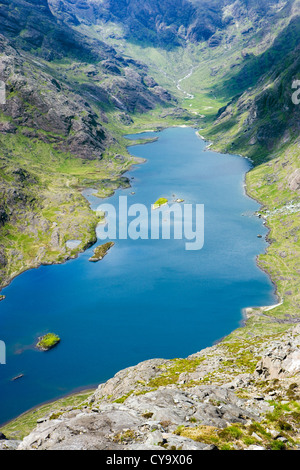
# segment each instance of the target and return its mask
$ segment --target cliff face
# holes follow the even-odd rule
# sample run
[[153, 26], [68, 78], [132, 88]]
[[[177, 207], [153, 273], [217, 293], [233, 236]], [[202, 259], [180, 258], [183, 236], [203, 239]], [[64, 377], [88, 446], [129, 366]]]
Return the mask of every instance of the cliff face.
[[261, 54], [249, 56], [237, 73], [232, 73], [231, 77], [223, 86], [223, 92], [236, 95], [230, 103], [219, 111], [219, 116], [210, 133], [213, 138], [220, 136], [225, 145], [228, 137], [227, 151], [240, 152], [248, 155], [256, 162], [269, 158], [273, 152], [278, 151], [288, 144], [298, 140], [299, 130], [300, 110], [297, 97], [299, 88], [297, 82], [300, 70], [299, 51], [300, 29], [300, 17], [296, 15], [274, 40], [270, 47]]
[[296, 402], [299, 398], [300, 384], [300, 327], [296, 326], [283, 334], [266, 338], [258, 345], [254, 343], [245, 345], [239, 349], [238, 354], [234, 351], [235, 339], [207, 349], [184, 360], [151, 360], [120, 372], [114, 378], [103, 384], [85, 401], [80, 406], [57, 409], [40, 419], [37, 428], [21, 442], [5, 440], [0, 444], [2, 448], [16, 447], [20, 450], [131, 450], [143, 449], [152, 450], [166, 449], [175, 450], [254, 449], [296, 448], [300, 435], [299, 422]]
[[6, 90], [7, 100], [6, 104], [1, 106], [3, 117], [1, 128], [2, 136], [6, 133], [13, 135], [20, 133], [29, 137], [38, 139], [44, 142], [52, 143], [60, 150], [70, 152], [78, 157], [91, 159], [96, 158], [100, 159], [103, 151], [113, 139], [104, 128], [99, 118], [86, 101], [74, 93], [69, 86], [55, 79], [45, 64], [39, 64], [35, 62], [33, 57], [24, 57], [2, 36], [0, 40], [0, 50], [1, 54], [0, 67], [1, 78], [6, 84]]

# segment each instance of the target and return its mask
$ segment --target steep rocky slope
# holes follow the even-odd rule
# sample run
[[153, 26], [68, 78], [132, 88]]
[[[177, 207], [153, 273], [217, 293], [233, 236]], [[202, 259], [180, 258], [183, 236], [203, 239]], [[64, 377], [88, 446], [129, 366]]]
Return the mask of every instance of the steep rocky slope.
[[[39, 415], [37, 428], [21, 441], [2, 440], [1, 449], [17, 448], [21, 450], [131, 450], [143, 449], [162, 450], [267, 449], [298, 448], [300, 435], [299, 409], [300, 365], [300, 330], [298, 326], [286, 332], [263, 338], [252, 338], [251, 343], [240, 348], [238, 357], [235, 349], [237, 337], [196, 354], [184, 360], [151, 360], [120, 372], [81, 403], [63, 408], [48, 407], [47, 414], [43, 415], [43, 409], [34, 411]], [[1, 430], [9, 437], [20, 438], [22, 426], [35, 415], [30, 415]]]
[[227, 106], [219, 110], [217, 121], [208, 135], [215, 137], [221, 136], [223, 149], [227, 138], [228, 142], [227, 150], [245, 153], [256, 161], [272, 157], [274, 150], [278, 151], [288, 144], [295, 142], [298, 138], [300, 111], [297, 102], [293, 102], [293, 94], [298, 91], [294, 84], [298, 79], [300, 70], [299, 53], [300, 27], [300, 17], [296, 16], [276, 38], [270, 47], [261, 54], [250, 57], [245, 64], [221, 86], [229, 95], [239, 91]]

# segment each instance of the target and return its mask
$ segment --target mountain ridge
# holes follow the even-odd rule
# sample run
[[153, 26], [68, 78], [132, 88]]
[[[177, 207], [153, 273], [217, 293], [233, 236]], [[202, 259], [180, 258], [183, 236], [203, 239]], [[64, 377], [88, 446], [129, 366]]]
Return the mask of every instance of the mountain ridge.
[[255, 0], [240, 0], [236, 1], [230, 0], [177, 0], [173, 1], [165, 0], [161, 2], [157, 0], [132, 0], [128, 1], [107, 0], [99, 2], [98, 0], [49, 0], [52, 11], [60, 18], [77, 26], [81, 22], [87, 24], [96, 23], [100, 20], [107, 22], [121, 22], [126, 31], [125, 35], [127, 39], [135, 38], [140, 40], [151, 39], [157, 44], [168, 46], [168, 42], [174, 43], [170, 46], [183, 44], [181, 40], [194, 42], [207, 41], [219, 30], [225, 29], [229, 24], [236, 23], [242, 18], [246, 17], [256, 24], [266, 17], [270, 19], [283, 15], [284, 10], [290, 10], [295, 1], [291, 0], [284, 2], [276, 0], [266, 0], [262, 2]]

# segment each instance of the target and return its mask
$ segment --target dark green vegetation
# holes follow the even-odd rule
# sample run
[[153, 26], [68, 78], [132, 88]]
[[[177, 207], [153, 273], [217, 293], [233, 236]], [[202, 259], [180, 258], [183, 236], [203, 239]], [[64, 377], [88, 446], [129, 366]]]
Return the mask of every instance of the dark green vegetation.
[[61, 339], [57, 335], [52, 333], [49, 333], [39, 338], [38, 342], [36, 346], [39, 349], [43, 351], [47, 351], [54, 348], [56, 346], [60, 343]]
[[95, 262], [102, 260], [106, 255], [110, 249], [114, 246], [114, 242], [109, 242], [95, 248], [94, 251], [94, 255], [88, 261]]
[[[81, 250], [95, 241], [95, 227], [99, 220], [90, 210], [79, 190], [85, 187], [97, 188], [100, 196], [110, 195], [115, 189], [130, 184], [121, 176], [134, 162], [126, 150], [125, 133], [177, 124], [199, 125], [201, 135], [212, 141], [215, 149], [223, 152], [238, 153], [251, 158], [256, 166], [247, 176], [247, 192], [262, 204], [260, 213], [270, 229], [268, 251], [257, 259], [260, 266], [269, 273], [276, 286], [280, 304], [274, 309], [248, 309], [246, 325], [231, 334], [211, 351], [189, 359], [171, 361], [161, 368], [161, 374], [147, 383], [140, 383], [126, 394], [105, 398], [121, 404], [134, 394], [143, 394], [160, 387], [173, 386], [191, 388], [200, 384], [223, 385], [241, 374], [253, 374], [265, 350], [275, 342], [280, 343], [287, 330], [300, 321], [300, 198], [299, 129], [300, 107], [292, 102], [292, 82], [300, 78], [300, 9], [297, 1], [191, 0], [158, 1], [154, 0], [106, 0], [100, 3], [95, 0], [67, 1], [51, 0], [51, 12], [46, 2], [1, 1], [0, 10], [2, 29], [0, 39], [0, 78], [7, 83], [7, 105], [1, 107], [0, 132], [1, 149], [0, 156], [0, 284], [4, 284], [24, 269], [44, 263], [60, 262], [77, 254], [65, 248], [66, 239], [83, 239]], [[298, 375], [285, 380], [253, 378], [253, 383], [238, 393], [247, 400], [259, 389], [262, 394], [274, 393], [273, 412], [264, 414], [261, 423], [253, 422], [247, 426], [236, 424], [222, 430], [193, 421], [177, 430], [177, 434], [215, 445], [224, 450], [259, 445], [272, 450], [295, 448], [299, 443], [299, 381]], [[3, 431], [7, 435], [22, 437], [34, 428], [35, 418], [50, 412], [48, 408], [37, 415], [31, 414], [7, 426]], [[192, 376], [200, 367], [204, 371], [198, 383]], [[60, 413], [61, 403], [51, 405], [52, 412]], [[216, 367], [204, 369], [210, 361], [218, 362]], [[276, 433], [281, 433], [285, 441], [275, 440]], [[118, 441], [131, 438], [120, 434]], [[55, 16], [64, 22], [57, 23]]]

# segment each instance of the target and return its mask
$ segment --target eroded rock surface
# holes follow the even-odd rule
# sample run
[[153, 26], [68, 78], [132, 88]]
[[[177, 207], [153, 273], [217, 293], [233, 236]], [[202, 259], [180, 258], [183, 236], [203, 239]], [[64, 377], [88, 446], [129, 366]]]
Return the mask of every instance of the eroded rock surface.
[[[256, 366], [254, 373], [242, 373], [238, 366], [223, 372], [223, 379], [218, 381], [221, 366], [224, 358], [224, 344], [220, 344], [182, 360], [169, 361], [161, 359], [150, 360], [119, 372], [105, 384], [101, 384], [88, 400], [75, 409], [69, 408], [45, 417], [35, 430], [19, 444], [18, 449], [54, 450], [73, 449], [80, 450], [149, 449], [213, 450], [217, 447], [205, 439], [193, 439], [181, 434], [182, 429], [192, 432], [200, 427], [217, 432], [233, 425], [248, 429], [260, 422], [264, 423], [265, 416], [275, 410], [271, 402], [277, 397], [282, 397], [294, 390], [300, 385], [300, 358], [299, 354], [300, 336], [300, 326], [298, 325], [282, 335], [277, 341], [267, 340], [253, 354], [261, 357]], [[278, 430], [266, 428], [271, 440], [285, 439]], [[189, 370], [194, 363], [193, 372], [175, 372], [177, 376], [174, 380], [174, 368], [183, 364]], [[249, 444], [247, 448], [257, 447], [262, 440], [256, 432], [251, 431], [256, 444]], [[263, 388], [274, 378], [278, 379], [274, 388]], [[161, 385], [163, 380], [170, 381], [165, 385]]]

